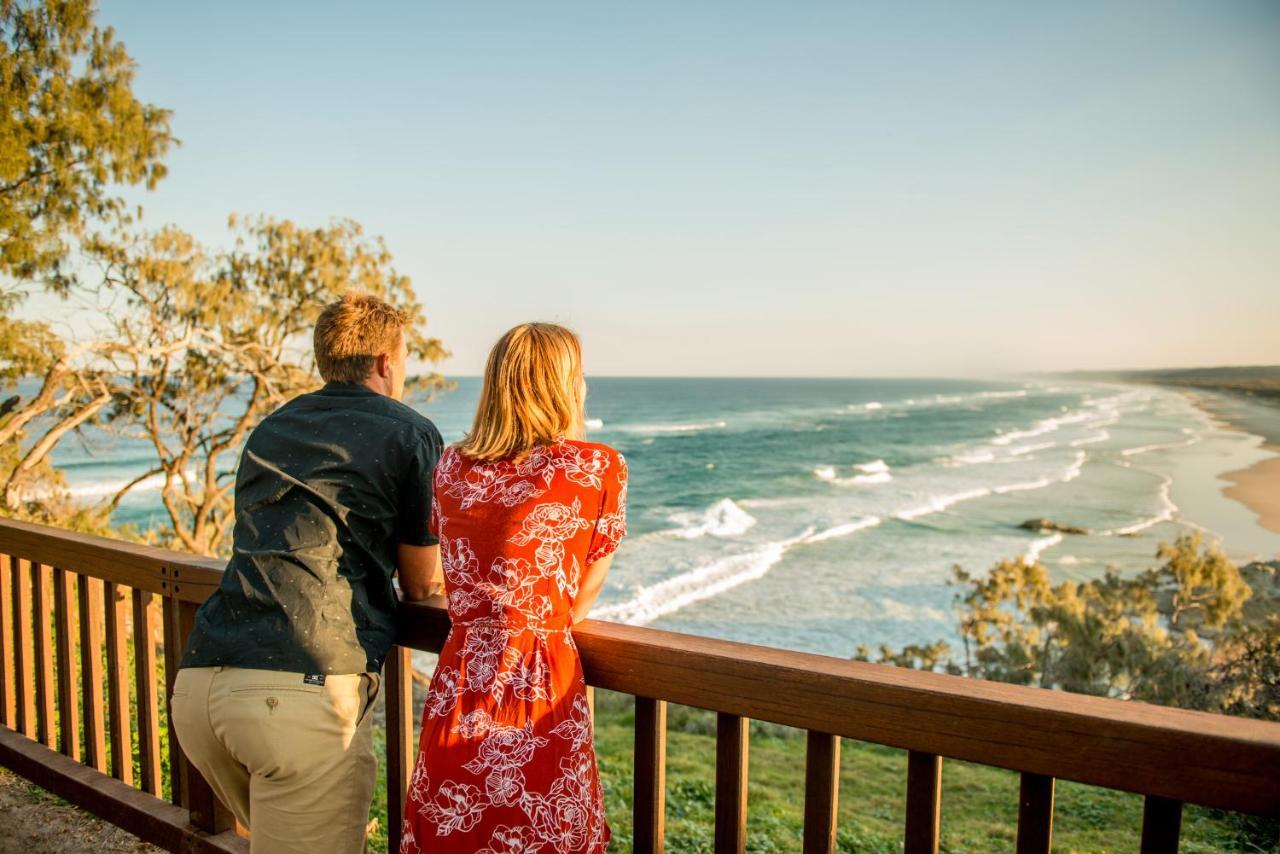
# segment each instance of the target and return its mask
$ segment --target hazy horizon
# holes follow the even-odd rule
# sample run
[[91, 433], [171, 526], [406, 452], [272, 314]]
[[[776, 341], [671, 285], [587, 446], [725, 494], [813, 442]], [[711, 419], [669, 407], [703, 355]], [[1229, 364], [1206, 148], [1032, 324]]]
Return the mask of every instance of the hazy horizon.
[[[1144, 373], [1153, 371], [1202, 369], [1209, 370], [1231, 370], [1255, 368], [1274, 368], [1280, 371], [1280, 364], [1272, 365], [1195, 365], [1143, 368], [1106, 368], [1077, 371], [1069, 370], [1014, 373], [1001, 372], [976, 373], [967, 375], [953, 374], [838, 375], [834, 374], [820, 375], [784, 374], [759, 375], [737, 374], [611, 374], [591, 373], [590, 379], [686, 379], [690, 380], [709, 379], [730, 379], [753, 380], [769, 379], [788, 380], [961, 380], [984, 379], [995, 381], [1019, 382], [1039, 379], [1068, 378], [1074, 374], [1109, 374]], [[478, 371], [471, 373], [449, 373], [447, 379], [483, 379], [483, 373]]]
[[563, 321], [583, 334], [588, 373], [599, 376], [921, 377], [1280, 363], [1275, 321], [1280, 315], [1280, 50], [1280, 4], [1251, 3], [916, 4], [909, 7], [753, 4], [603, 8], [587, 4], [351, 7], [333, 4], [166, 6], [109, 0], [99, 10], [137, 61], [136, 92], [145, 100], [172, 109], [181, 146], [166, 158], [171, 172], [155, 193], [131, 193], [152, 228], [172, 221], [211, 246], [225, 245], [227, 215], [264, 213], [314, 225], [349, 216], [386, 241], [399, 271], [411, 276], [435, 334], [455, 355], [438, 368], [449, 375], [477, 374], [495, 337], [517, 321]]

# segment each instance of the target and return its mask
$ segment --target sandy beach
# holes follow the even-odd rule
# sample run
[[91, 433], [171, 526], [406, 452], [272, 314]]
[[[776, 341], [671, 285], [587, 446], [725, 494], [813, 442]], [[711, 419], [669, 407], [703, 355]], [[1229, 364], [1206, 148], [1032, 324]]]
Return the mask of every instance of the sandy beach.
[[1273, 455], [1245, 468], [1224, 472], [1219, 476], [1230, 484], [1222, 489], [1224, 495], [1243, 504], [1257, 516], [1259, 526], [1280, 534], [1280, 407], [1235, 396], [1202, 392], [1187, 392], [1187, 397], [1223, 428], [1263, 437], [1261, 449]]

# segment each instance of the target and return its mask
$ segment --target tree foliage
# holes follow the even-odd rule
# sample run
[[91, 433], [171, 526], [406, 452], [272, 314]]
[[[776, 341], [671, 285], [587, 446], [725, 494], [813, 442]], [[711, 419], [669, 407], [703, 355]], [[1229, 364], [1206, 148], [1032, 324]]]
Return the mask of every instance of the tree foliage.
[[175, 141], [169, 129], [169, 111], [139, 102], [133, 92], [134, 63], [111, 29], [96, 26], [91, 0], [49, 0], [29, 3], [0, 0], [0, 91], [4, 107], [0, 117], [0, 274], [17, 284], [39, 281], [64, 290], [74, 279], [66, 264], [73, 244], [92, 224], [116, 219], [127, 213], [123, 200], [114, 194], [116, 186], [141, 184], [151, 188], [166, 174], [162, 158]]
[[[1245, 607], [1253, 592], [1238, 568], [1214, 546], [1205, 546], [1198, 532], [1159, 548], [1157, 555], [1164, 564], [1128, 579], [1110, 571], [1102, 578], [1088, 582], [1068, 581], [1053, 585], [1044, 566], [1020, 560], [999, 562], [987, 575], [976, 576], [956, 567], [953, 581], [964, 588], [957, 595], [962, 651], [957, 659], [948, 643], [879, 649], [878, 661], [993, 680], [1186, 707], [1209, 709], [1280, 719], [1280, 617], [1261, 623], [1246, 618]], [[854, 658], [871, 661], [871, 650], [861, 646]]]
[[[187, 233], [172, 227], [125, 241], [103, 242], [92, 249], [105, 267], [105, 286], [123, 297], [107, 314], [113, 343], [99, 352], [109, 361], [116, 388], [107, 418], [112, 428], [151, 444], [157, 463], [117, 493], [107, 506], [111, 508], [142, 480], [159, 475], [172, 544], [197, 553], [216, 554], [225, 550], [231, 523], [235, 457], [250, 431], [279, 404], [319, 384], [312, 365], [311, 333], [321, 308], [351, 290], [381, 297], [408, 311], [413, 319], [406, 332], [411, 356], [432, 363], [447, 354], [438, 340], [424, 335], [425, 318], [407, 277], [397, 274], [382, 240], [366, 238], [358, 224], [343, 220], [321, 228], [302, 228], [286, 220], [231, 218], [232, 249], [209, 252]], [[416, 378], [413, 389], [432, 391], [445, 385], [438, 373]]]

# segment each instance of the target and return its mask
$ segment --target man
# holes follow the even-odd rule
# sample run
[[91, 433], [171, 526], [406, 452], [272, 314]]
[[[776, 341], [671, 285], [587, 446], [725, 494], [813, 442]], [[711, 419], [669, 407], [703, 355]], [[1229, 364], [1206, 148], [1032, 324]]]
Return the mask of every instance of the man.
[[236, 480], [233, 554], [218, 590], [202, 605], [175, 682], [171, 705], [175, 729], [184, 752], [250, 833], [254, 852], [361, 852], [376, 775], [370, 712], [380, 685], [379, 673], [394, 637], [394, 573], [408, 598], [424, 598], [439, 576], [439, 540], [428, 527], [432, 472], [443, 446], [435, 425], [403, 403], [407, 350], [403, 333], [408, 315], [373, 297], [351, 294], [323, 310], [314, 332], [315, 359], [325, 387], [294, 399], [263, 420], [246, 442]]

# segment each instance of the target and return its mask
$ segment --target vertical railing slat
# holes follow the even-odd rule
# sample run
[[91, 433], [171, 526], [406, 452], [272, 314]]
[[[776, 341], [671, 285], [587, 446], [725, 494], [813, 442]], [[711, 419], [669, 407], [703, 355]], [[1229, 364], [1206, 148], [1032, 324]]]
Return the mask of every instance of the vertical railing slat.
[[804, 811], [803, 849], [806, 854], [829, 854], [835, 851], [836, 821], [838, 794], [840, 741], [837, 736], [810, 730], [807, 735]]
[[937, 854], [940, 842], [940, 823], [942, 760], [939, 755], [914, 751], [908, 751], [908, 764], [904, 854]]
[[743, 717], [722, 712], [717, 714], [715, 806], [715, 827], [714, 846], [717, 854], [744, 854], [746, 843], [746, 833], [749, 733], [749, 721]]
[[104, 773], [108, 770], [104, 723], [105, 709], [103, 698], [103, 608], [102, 581], [81, 573], [77, 578], [81, 660], [81, 689], [83, 704], [84, 738], [85, 743], [84, 764]]
[[637, 696], [635, 700], [633, 825], [633, 847], [635, 852], [662, 852], [665, 844], [665, 773], [667, 705], [665, 701]]
[[[172, 595], [164, 595], [161, 600], [160, 629], [164, 640], [165, 694], [166, 698], [172, 695], [179, 660], [183, 651], [174, 640], [181, 635], [180, 614], [176, 598]], [[183, 789], [184, 779], [181, 766], [185, 761], [174, 728], [172, 718], [167, 717], [168, 744], [166, 762], [168, 769], [171, 789], [170, 802], [184, 806], [187, 802], [187, 795]], [[170, 591], [176, 594], [176, 586]]]
[[45, 746], [56, 749], [56, 721], [55, 700], [56, 692], [52, 627], [52, 572], [48, 564], [38, 563], [34, 565], [33, 586], [33, 605], [35, 617], [35, 640], [37, 699], [37, 728], [38, 738]]
[[1055, 787], [1055, 779], [1049, 776], [1024, 772], [1021, 775], [1016, 854], [1047, 854], [1051, 850]]
[[81, 756], [80, 745], [80, 724], [75, 633], [73, 628], [75, 575], [59, 567], [54, 569], [54, 598], [56, 631], [57, 679], [59, 722], [59, 748], [62, 753], [79, 762]]
[[[138, 750], [140, 775], [139, 784], [142, 789], [154, 795], [160, 796], [162, 779], [158, 716], [156, 636], [157, 623], [154, 593], [137, 588], [133, 588], [133, 632], [136, 688], [137, 696]], [[171, 786], [176, 789], [177, 776], [171, 766]]]
[[414, 764], [412, 673], [411, 649], [393, 644], [385, 662], [385, 698], [389, 850], [398, 851], [400, 843], [405, 800]]
[[1140, 852], [1144, 854], [1176, 854], [1179, 844], [1182, 815], [1182, 801], [1149, 795], [1145, 797]]
[[134, 780], [133, 767], [133, 743], [131, 727], [127, 642], [127, 624], [130, 601], [126, 587], [110, 582], [106, 584], [106, 611], [107, 669], [110, 749], [112, 774], [115, 778], [132, 785]]
[[15, 680], [17, 729], [30, 739], [36, 738], [36, 711], [34, 643], [32, 613], [32, 567], [29, 561], [19, 559], [13, 573], [13, 593], [15, 613], [14, 631], [16, 656]]
[[0, 554], [0, 724], [12, 729], [17, 729], [17, 715], [14, 649], [13, 638], [16, 619], [13, 607], [13, 559], [8, 554]]

